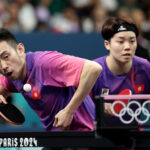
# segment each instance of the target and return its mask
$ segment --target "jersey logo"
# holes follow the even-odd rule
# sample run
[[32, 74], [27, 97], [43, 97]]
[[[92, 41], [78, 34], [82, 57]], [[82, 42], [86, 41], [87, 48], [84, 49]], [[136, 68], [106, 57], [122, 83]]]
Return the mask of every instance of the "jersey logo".
[[144, 84], [140, 84], [142, 85], [135, 85], [135, 93], [140, 93], [144, 91]]
[[109, 89], [107, 88], [102, 88], [102, 95], [109, 95]]

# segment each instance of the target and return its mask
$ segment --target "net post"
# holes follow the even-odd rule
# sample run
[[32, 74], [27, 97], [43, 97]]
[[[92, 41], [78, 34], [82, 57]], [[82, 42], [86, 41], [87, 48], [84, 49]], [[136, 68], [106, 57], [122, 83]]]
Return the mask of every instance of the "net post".
[[97, 137], [102, 135], [102, 130], [104, 126], [104, 98], [100, 96], [99, 97], [98, 95], [94, 97], [95, 107], [95, 114], [96, 118], [95, 123], [95, 136]]

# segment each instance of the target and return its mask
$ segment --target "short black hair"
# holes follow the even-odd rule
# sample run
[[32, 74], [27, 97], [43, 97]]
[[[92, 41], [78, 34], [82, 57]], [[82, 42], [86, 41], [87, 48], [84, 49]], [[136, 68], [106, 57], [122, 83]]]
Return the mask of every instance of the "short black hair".
[[19, 43], [15, 37], [10, 31], [5, 28], [0, 28], [0, 42], [5, 41], [11, 46], [14, 48], [16, 48], [16, 47]]
[[110, 40], [113, 36], [115, 34], [120, 31], [118, 29], [123, 26], [124, 27], [127, 29], [126, 31], [130, 30], [131, 31], [135, 32], [136, 36], [137, 37], [139, 33], [137, 26], [135, 24], [132, 19], [128, 17], [129, 18], [125, 17], [121, 18], [117, 17], [111, 17], [107, 19], [104, 24], [103, 24], [101, 33], [103, 38], [105, 39], [103, 40]]

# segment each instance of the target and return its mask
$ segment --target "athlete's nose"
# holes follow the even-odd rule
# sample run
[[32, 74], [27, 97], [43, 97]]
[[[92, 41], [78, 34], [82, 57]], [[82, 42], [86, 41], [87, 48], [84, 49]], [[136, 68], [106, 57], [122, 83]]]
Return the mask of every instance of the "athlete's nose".
[[129, 42], [125, 42], [124, 47], [125, 50], [130, 50], [130, 43]]

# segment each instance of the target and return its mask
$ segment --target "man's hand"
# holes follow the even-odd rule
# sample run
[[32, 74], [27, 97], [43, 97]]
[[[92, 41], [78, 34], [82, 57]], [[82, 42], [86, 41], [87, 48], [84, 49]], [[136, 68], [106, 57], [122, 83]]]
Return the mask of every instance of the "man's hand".
[[112, 106], [112, 104], [110, 103], [105, 103], [104, 108], [104, 112], [108, 115], [114, 116], [113, 115], [113, 114], [111, 110]]
[[7, 104], [6, 98], [10, 95], [10, 92], [4, 89], [2, 85], [0, 83], [0, 104]]
[[7, 102], [3, 95], [0, 95], [0, 104], [7, 104]]
[[71, 123], [73, 119], [73, 114], [70, 113], [64, 109], [60, 111], [56, 114], [53, 126], [56, 127], [61, 127], [63, 131], [64, 130], [68, 130]]

